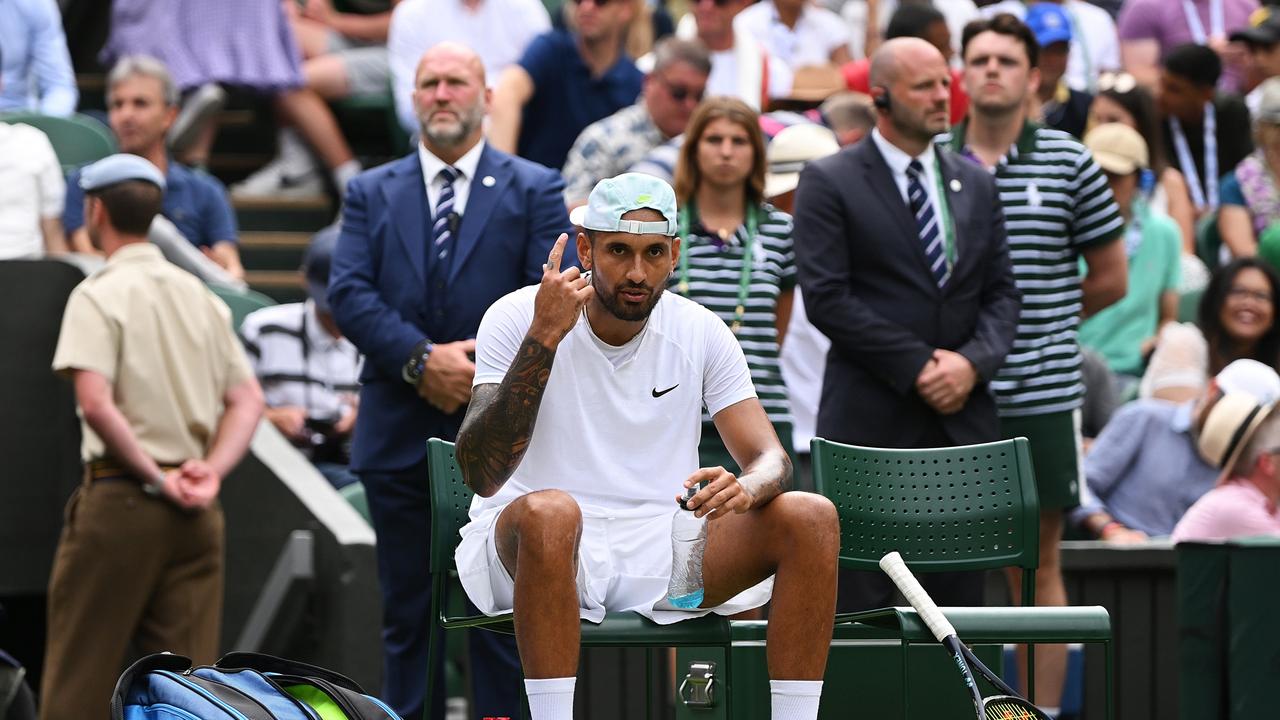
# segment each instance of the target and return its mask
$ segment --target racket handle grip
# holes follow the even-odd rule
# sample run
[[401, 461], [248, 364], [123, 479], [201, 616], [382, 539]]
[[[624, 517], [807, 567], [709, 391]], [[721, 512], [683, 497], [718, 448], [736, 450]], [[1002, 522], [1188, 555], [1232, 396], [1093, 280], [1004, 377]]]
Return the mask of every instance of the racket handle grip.
[[943, 641], [946, 637], [956, 635], [956, 631], [911, 572], [898, 552], [887, 553], [879, 562], [880, 567], [890, 578], [921, 617], [939, 642]]

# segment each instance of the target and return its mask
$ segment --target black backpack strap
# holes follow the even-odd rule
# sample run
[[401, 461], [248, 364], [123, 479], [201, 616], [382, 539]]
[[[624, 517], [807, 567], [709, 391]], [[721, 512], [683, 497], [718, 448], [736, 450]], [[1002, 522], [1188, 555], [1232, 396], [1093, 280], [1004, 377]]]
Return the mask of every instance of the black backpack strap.
[[124, 697], [136, 676], [159, 670], [167, 670], [180, 673], [192, 667], [190, 659], [183, 656], [167, 653], [157, 653], [141, 658], [124, 671], [118, 680], [111, 699], [111, 720], [124, 720], [123, 711]]
[[213, 666], [222, 669], [233, 669], [240, 668], [256, 670], [260, 672], [313, 677], [321, 678], [337, 686], [363, 695], [364, 691], [358, 683], [337, 672], [305, 663], [280, 658], [267, 654], [248, 652], [233, 652], [225, 655]]

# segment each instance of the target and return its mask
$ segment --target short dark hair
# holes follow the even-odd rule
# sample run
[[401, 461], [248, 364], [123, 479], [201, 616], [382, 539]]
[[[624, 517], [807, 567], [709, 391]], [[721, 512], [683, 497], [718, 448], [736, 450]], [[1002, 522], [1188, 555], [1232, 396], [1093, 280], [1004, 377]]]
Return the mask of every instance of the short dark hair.
[[1171, 74], [1184, 78], [1197, 85], [1204, 87], [1216, 86], [1222, 73], [1222, 64], [1217, 52], [1208, 47], [1190, 43], [1186, 43], [1171, 50], [1164, 59], [1164, 69]]
[[976, 36], [984, 32], [991, 32], [1014, 37], [1023, 43], [1031, 67], [1038, 67], [1038, 63], [1040, 46], [1032, 30], [1021, 20], [1009, 13], [1000, 13], [988, 19], [975, 20], [967, 24], [962, 32], [961, 57], [964, 58], [971, 40]]
[[885, 34], [885, 39], [891, 39], [899, 37], [912, 37], [924, 39], [930, 27], [939, 22], [946, 23], [945, 15], [931, 5], [925, 4], [904, 4], [899, 6], [890, 19]]
[[160, 211], [163, 193], [160, 188], [149, 182], [138, 180], [128, 180], [91, 191], [87, 195], [99, 199], [105, 206], [111, 225], [122, 234], [141, 236], [147, 235], [153, 219]]

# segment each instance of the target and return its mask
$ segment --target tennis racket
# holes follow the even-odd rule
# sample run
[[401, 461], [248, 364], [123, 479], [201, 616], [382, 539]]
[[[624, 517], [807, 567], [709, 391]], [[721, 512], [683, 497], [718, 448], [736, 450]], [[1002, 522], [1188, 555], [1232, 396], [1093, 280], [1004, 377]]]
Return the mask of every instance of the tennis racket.
[[[1051, 720], [1048, 715], [1019, 695], [975, 656], [971, 650], [958, 639], [956, 631], [908, 568], [898, 552], [890, 552], [879, 561], [880, 567], [892, 580], [938, 640], [952, 655], [972, 696], [977, 720]], [[974, 674], [974, 669], [1000, 693], [984, 696], [979, 689]]]

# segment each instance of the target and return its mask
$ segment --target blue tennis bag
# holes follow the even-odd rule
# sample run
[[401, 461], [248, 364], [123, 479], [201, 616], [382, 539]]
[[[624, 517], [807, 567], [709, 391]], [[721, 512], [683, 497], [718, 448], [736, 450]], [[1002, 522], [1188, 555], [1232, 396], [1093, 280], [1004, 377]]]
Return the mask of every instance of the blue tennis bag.
[[212, 666], [192, 667], [189, 658], [167, 653], [153, 654], [136, 661], [119, 678], [111, 702], [111, 720], [402, 720], [385, 703], [367, 694], [353, 681], [338, 673], [307, 664], [256, 653], [234, 652], [225, 656]]

